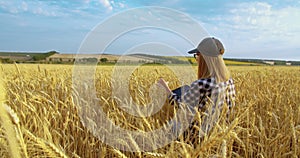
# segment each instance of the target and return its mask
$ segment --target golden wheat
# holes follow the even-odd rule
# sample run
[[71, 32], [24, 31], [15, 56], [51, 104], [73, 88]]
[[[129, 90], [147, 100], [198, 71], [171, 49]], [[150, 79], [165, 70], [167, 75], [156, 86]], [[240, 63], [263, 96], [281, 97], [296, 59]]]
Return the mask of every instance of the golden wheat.
[[[300, 67], [254, 66], [233, 66], [229, 68], [234, 79], [237, 93], [236, 106], [228, 112], [228, 108], [223, 108], [219, 119], [209, 133], [200, 138], [187, 131], [188, 138], [184, 139], [182, 135], [176, 140], [165, 146], [150, 152], [136, 152], [124, 151], [110, 146], [102, 142], [95, 134], [102, 120], [93, 120], [99, 113], [99, 107], [113, 123], [127, 130], [147, 132], [164, 126], [171, 119], [176, 117], [176, 109], [167, 103], [156, 113], [149, 117], [136, 117], [126, 112], [119, 107], [117, 98], [112, 97], [112, 85], [117, 80], [111, 80], [114, 66], [98, 66], [95, 75], [95, 81], [97, 100], [85, 100], [81, 98], [89, 98], [88, 89], [84, 89], [87, 93], [77, 92], [72, 85], [73, 66], [67, 65], [44, 65], [9, 64], [1, 66], [1, 80], [4, 84], [0, 86], [1, 115], [0, 130], [0, 157], [106, 157], [296, 157], [300, 155], [300, 92], [299, 88], [300, 82]], [[127, 102], [128, 106], [135, 102], [141, 104], [141, 108], [137, 108], [137, 113], [142, 115], [141, 109], [151, 102], [151, 87], [161, 77], [168, 81], [171, 88], [176, 88], [182, 84], [170, 68], [163, 66], [143, 66], [134, 70], [129, 78], [129, 87], [132, 100]], [[135, 138], [128, 134], [128, 138], [120, 139], [120, 143], [134, 148], [138, 150], [140, 149]], [[89, 130], [84, 124], [80, 117], [80, 110], [85, 110], [85, 114], [89, 117], [90, 125], [93, 129]], [[195, 120], [201, 124], [203, 113], [197, 113]], [[146, 145], [154, 145], [154, 140], [146, 139]], [[109, 127], [99, 129], [109, 133]], [[203, 132], [201, 128], [195, 127], [196, 132]], [[81, 108], [76, 105], [80, 102], [85, 103]], [[94, 102], [100, 102], [100, 106], [92, 106]], [[196, 143], [188, 141], [197, 139]], [[156, 110], [149, 108], [149, 112]], [[1, 105], [5, 102], [5, 106]]]
[[[2, 151], [1, 149], [1, 157], [5, 157], [9, 156], [19, 158], [21, 157], [20, 151], [19, 149], [20, 145], [18, 142], [17, 131], [16, 133], [15, 127], [13, 124], [13, 122], [17, 124], [18, 124], [18, 120], [19, 121], [16, 115], [14, 115], [10, 119], [8, 111], [5, 108], [6, 105], [4, 104], [5, 96], [5, 91], [2, 78], [1, 80], [0, 78], [0, 122], [1, 120], [0, 128], [1, 126], [0, 131], [1, 135], [6, 138], [6, 140], [2, 140], [1, 147], [2, 145], [5, 150], [9, 150], [7, 151]], [[2, 69], [0, 72], [0, 76], [4, 75], [3, 74]]]

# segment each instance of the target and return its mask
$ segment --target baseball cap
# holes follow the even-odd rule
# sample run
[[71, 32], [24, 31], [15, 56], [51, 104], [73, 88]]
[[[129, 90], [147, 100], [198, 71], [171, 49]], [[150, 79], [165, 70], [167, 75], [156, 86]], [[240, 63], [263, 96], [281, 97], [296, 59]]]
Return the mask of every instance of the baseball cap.
[[204, 39], [199, 43], [199, 44], [197, 48], [192, 50], [187, 53], [191, 54], [194, 54], [198, 52], [199, 52], [203, 55], [207, 56], [216, 57], [220, 55], [223, 55], [225, 50], [224, 51], [224, 47], [220, 40], [217, 39], [213, 37], [208, 37]]

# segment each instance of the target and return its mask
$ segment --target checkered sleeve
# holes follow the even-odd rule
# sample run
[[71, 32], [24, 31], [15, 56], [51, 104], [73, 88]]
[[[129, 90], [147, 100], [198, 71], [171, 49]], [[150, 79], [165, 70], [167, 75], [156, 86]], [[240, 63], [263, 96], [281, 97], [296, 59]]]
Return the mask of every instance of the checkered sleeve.
[[184, 104], [189, 106], [190, 107], [194, 107], [198, 105], [199, 104], [199, 100], [201, 95], [199, 90], [203, 88], [201, 84], [200, 85], [198, 81], [196, 81], [192, 83], [189, 90], [184, 94], [182, 99], [183, 99], [182, 101]]
[[234, 81], [233, 79], [229, 79], [227, 83], [227, 93], [225, 98], [228, 106], [231, 108], [231, 107], [235, 106], [235, 101], [236, 93], [235, 88]]
[[202, 108], [205, 104], [207, 100], [207, 96], [208, 97], [211, 95], [213, 87], [215, 87], [215, 79], [213, 78], [208, 78], [206, 79], [202, 79], [195, 81], [190, 85], [190, 89], [186, 91], [182, 97], [177, 96], [175, 93], [172, 93], [169, 97], [169, 99], [175, 101], [180, 104], [181, 103], [182, 103], [192, 108], [198, 106], [196, 107]]
[[193, 107], [197, 105], [199, 103], [200, 91], [199, 91], [202, 87], [203, 84], [199, 84], [199, 83], [197, 80], [190, 85], [189, 91], [188, 89], [181, 97], [177, 95], [175, 94], [177, 93], [171, 93], [169, 97], [168, 96], [169, 101], [174, 101], [178, 103], [179, 104], [184, 102], [186, 105], [193, 106]]

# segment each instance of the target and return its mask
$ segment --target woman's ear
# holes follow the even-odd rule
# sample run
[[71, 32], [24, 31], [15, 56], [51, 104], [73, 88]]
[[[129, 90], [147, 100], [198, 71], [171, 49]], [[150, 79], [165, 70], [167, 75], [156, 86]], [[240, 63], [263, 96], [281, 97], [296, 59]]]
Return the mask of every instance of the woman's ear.
[[225, 51], [224, 49], [220, 49], [220, 54], [223, 55]]

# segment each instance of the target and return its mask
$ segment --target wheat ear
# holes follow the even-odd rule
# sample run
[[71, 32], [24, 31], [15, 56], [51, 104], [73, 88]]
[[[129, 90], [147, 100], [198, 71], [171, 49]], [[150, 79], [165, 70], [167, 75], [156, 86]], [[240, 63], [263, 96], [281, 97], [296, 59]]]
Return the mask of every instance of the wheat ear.
[[34, 141], [35, 145], [39, 146], [43, 151], [43, 152], [48, 153], [46, 154], [50, 157], [56, 157], [67, 158], [66, 154], [55, 146], [55, 145], [46, 141], [41, 138], [39, 138], [34, 135], [29, 131], [26, 129], [22, 129], [27, 136]]

